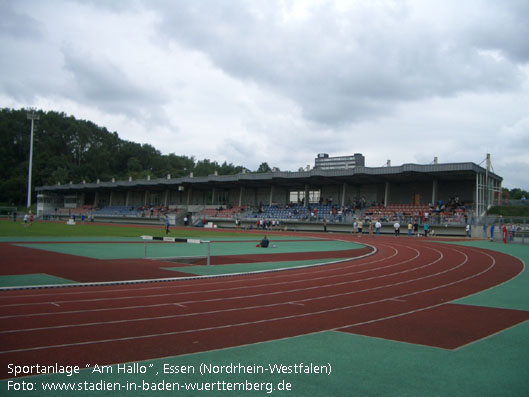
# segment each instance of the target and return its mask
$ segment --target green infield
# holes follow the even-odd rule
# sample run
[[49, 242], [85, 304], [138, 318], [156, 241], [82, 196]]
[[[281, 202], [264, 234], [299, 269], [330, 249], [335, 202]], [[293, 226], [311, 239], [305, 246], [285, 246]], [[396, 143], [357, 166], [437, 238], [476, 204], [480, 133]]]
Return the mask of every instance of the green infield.
[[0, 287], [8, 287], [29, 286], [52, 285], [60, 285], [71, 284], [75, 283], [72, 281], [42, 273], [38, 274], [10, 275], [0, 276]]
[[[63, 258], [63, 263], [71, 269], [76, 267], [75, 256], [99, 260], [120, 260], [153, 259], [166, 261], [166, 266], [157, 265], [162, 269], [193, 275], [215, 275], [274, 270], [293, 267], [308, 266], [338, 261], [330, 255], [328, 260], [321, 254], [317, 255], [320, 259], [311, 258], [309, 253], [356, 250], [365, 246], [352, 242], [329, 240], [307, 236], [302, 234], [292, 235], [269, 233], [270, 247], [265, 249], [257, 246], [264, 233], [258, 232], [214, 230], [199, 228], [186, 228], [174, 229], [168, 236], [161, 228], [139, 227], [128, 225], [101, 225], [88, 223], [73, 226], [55, 222], [38, 222], [28, 227], [3, 220], [0, 224], [0, 243], [25, 248], [69, 255]], [[52, 271], [38, 268], [39, 272], [51, 274], [21, 274], [13, 277], [6, 271], [5, 278], [0, 281], [0, 287], [17, 287], [42, 285], [65, 284], [71, 282], [54, 276]], [[191, 264], [208, 256], [208, 249], [211, 259], [210, 264], [217, 265], [214, 258], [222, 256], [240, 257], [236, 264], [224, 264], [217, 266], [195, 266]], [[145, 235], [159, 237], [171, 237], [206, 241], [201, 244], [141, 239]], [[266, 257], [275, 254], [295, 254], [304, 255], [292, 261], [276, 256], [268, 261]], [[127, 269], [123, 267], [123, 280], [128, 280]], [[34, 264], [38, 264], [38, 256], [32, 260]], [[182, 263], [191, 265], [182, 267]]]
[[[24, 247], [73, 255], [105, 260], [114, 259], [162, 258], [202, 257], [207, 256], [207, 244], [174, 243], [170, 242], [128, 243], [124, 242], [118, 243], [30, 243], [16, 244]], [[265, 249], [256, 246], [260, 239], [252, 241], [224, 242], [211, 242], [210, 256], [231, 255], [260, 255], [265, 256], [270, 254], [281, 253], [318, 252], [357, 249], [362, 248], [360, 244], [348, 242], [320, 240], [306, 241], [279, 241], [271, 240], [269, 248]]]

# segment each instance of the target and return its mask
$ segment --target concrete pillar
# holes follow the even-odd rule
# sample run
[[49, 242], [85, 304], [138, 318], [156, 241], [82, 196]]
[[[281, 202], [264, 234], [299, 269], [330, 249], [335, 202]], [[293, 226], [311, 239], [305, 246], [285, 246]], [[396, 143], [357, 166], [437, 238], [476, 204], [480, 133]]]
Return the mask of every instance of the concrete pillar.
[[239, 200], [238, 204], [240, 208], [242, 205], [242, 201], [244, 188], [241, 185], [240, 190], [239, 196]]
[[434, 206], [437, 202], [438, 183], [437, 179], [434, 179], [432, 185], [432, 200], [431, 202]]
[[384, 203], [384, 207], [387, 207], [388, 204], [390, 199], [390, 185], [389, 181], [386, 181], [385, 186]]

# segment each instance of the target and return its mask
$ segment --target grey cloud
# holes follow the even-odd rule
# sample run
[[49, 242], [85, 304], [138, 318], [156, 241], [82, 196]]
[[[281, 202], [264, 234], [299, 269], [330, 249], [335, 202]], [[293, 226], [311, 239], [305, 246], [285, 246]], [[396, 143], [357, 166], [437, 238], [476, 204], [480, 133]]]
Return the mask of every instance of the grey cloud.
[[[298, 103], [307, 119], [327, 125], [335, 125], [387, 114], [398, 103], [434, 96], [452, 96], [461, 92], [477, 90], [511, 90], [519, 84], [521, 78], [516, 65], [505, 60], [498, 60], [482, 54], [468, 43], [477, 39], [461, 40], [457, 30], [452, 34], [441, 33], [423, 23], [410, 19], [406, 5], [399, 9], [370, 8], [360, 9], [358, 13], [338, 16], [330, 5], [323, 5], [307, 20], [286, 25], [281, 23], [279, 10], [282, 2], [235, 2], [231, 1], [201, 2], [184, 2], [175, 6], [170, 2], [165, 4], [161, 28], [169, 38], [206, 53], [218, 67], [236, 78], [255, 81], [271, 88]], [[261, 12], [255, 12], [255, 7], [260, 7]]]
[[17, 3], [12, 1], [4, 0], [0, 2], [0, 36], [9, 36], [17, 40], [21, 40], [38, 38], [41, 33], [41, 24], [32, 17], [22, 12], [17, 9]]
[[87, 102], [105, 112], [124, 114], [133, 119], [137, 118], [139, 110], [146, 109], [152, 112], [158, 113], [156, 108], [165, 101], [164, 95], [157, 91], [144, 87], [132, 78], [127, 77], [123, 70], [109, 60], [102, 58], [95, 60], [91, 54], [82, 54], [70, 47], [63, 47], [64, 69], [70, 73], [73, 85], [65, 87], [63, 94], [72, 99]]
[[511, 0], [506, 2], [485, 2], [483, 5], [484, 17], [469, 27], [468, 32], [472, 43], [476, 46], [480, 48], [499, 51], [504, 56], [517, 63], [525, 63], [529, 62], [529, 25], [529, 2], [525, 0]]

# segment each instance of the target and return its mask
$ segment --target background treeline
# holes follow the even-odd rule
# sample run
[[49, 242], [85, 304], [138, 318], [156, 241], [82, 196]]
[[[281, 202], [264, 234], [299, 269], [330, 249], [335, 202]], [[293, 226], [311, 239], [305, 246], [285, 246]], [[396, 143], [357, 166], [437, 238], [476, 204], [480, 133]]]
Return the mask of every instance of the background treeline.
[[[208, 159], [200, 160], [184, 155], [170, 154], [166, 156], [149, 144], [140, 144], [120, 139], [116, 132], [112, 132], [89, 121], [76, 119], [63, 113], [37, 111], [40, 118], [35, 124], [32, 176], [32, 186], [52, 185], [58, 183], [81, 182], [108, 181], [113, 178], [126, 180], [130, 176], [135, 179], [146, 178], [148, 174], [153, 178], [165, 177], [169, 173], [173, 178], [188, 175], [193, 172], [194, 176], [202, 176], [211, 175], [216, 171], [221, 175], [237, 174], [243, 171], [244, 167], [225, 162], [221, 164]], [[0, 204], [19, 205], [26, 202], [30, 138], [30, 121], [27, 117], [27, 110], [2, 109], [0, 113]], [[271, 170], [267, 163], [262, 163], [256, 172], [267, 172]]]

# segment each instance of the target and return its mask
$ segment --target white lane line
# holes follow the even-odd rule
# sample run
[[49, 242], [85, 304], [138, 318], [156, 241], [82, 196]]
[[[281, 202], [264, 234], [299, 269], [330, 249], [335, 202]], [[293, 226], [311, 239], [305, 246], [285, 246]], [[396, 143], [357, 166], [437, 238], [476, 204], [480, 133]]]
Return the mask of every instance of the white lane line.
[[[135, 336], [87, 341], [35, 347], [0, 351], [0, 354], [5, 354], [52, 349], [116, 342], [147, 339], [199, 332], [204, 332], [221, 329], [233, 328], [245, 326], [312, 316], [345, 310], [378, 303], [389, 300], [387, 298], [364, 303], [318, 311], [292, 315], [232, 324], [201, 328], [190, 330], [185, 330]], [[489, 271], [495, 266], [495, 259], [489, 255], [484, 253], [492, 259], [491, 265], [483, 271], [452, 282], [440, 285], [423, 290], [397, 296], [392, 298], [399, 298], [411, 296], [429, 292], [466, 281], [479, 276]], [[442, 305], [443, 303], [439, 303], [428, 307], [414, 310], [394, 315], [362, 322], [355, 323], [330, 329], [335, 330], [372, 323], [402, 316]], [[467, 255], [457, 250], [452, 250], [461, 253], [466, 256]], [[462, 267], [463, 263], [457, 266]], [[465, 264], [469, 257], [464, 261]]]
[[[88, 290], [68, 292], [33, 294], [0, 296], [0, 300], [4, 299], [38, 297], [51, 296], [81, 295], [85, 294], [118, 293], [125, 291], [133, 291], [135, 292], [148, 290], [169, 289], [196, 288], [197, 286], [217, 284], [222, 285], [246, 282], [247, 280], [236, 279], [224, 280], [213, 283], [214, 278], [209, 278], [207, 282], [197, 282], [201, 279], [194, 280], [190, 279], [190, 284], [180, 284], [153, 286], [146, 287], [142, 284], [135, 288], [106, 288], [102, 291], [86, 291]], [[327, 273], [331, 271], [337, 271], [345, 269], [363, 266], [392, 258], [399, 253], [391, 247], [384, 245], [381, 246], [392, 248], [395, 252], [390, 256], [379, 259], [374, 261], [362, 263], [355, 262], [349, 265], [332, 268], [328, 268], [319, 270], [303, 271], [296, 272], [296, 277], [304, 275], [311, 275], [319, 273]], [[283, 274], [274, 275], [270, 274], [260, 277], [255, 272], [255, 276], [252, 276], [252, 281], [267, 280], [278, 278], [290, 277], [289, 275]], [[374, 248], [374, 253], [378, 252], [377, 248], [369, 244], [365, 245]], [[350, 260], [355, 261], [355, 257]], [[6, 305], [0, 305], [1, 308]], [[189, 293], [194, 291], [192, 291], [183, 293]]]
[[[17, 332], [49, 330], [50, 329], [69, 328], [89, 326], [113, 324], [130, 322], [147, 321], [163, 320], [171, 318], [186, 317], [202, 315], [208, 315], [234, 311], [251, 310], [291, 304], [304, 305], [305, 302], [320, 300], [373, 291], [419, 281], [432, 277], [447, 273], [463, 266], [468, 262], [468, 256], [461, 252], [465, 259], [461, 263], [449, 269], [433, 274], [418, 278], [366, 289], [335, 294], [302, 299], [294, 301], [282, 302], [266, 305], [259, 305], [247, 307], [241, 307], [202, 312], [196, 312], [180, 314], [153, 317], [107, 321], [78, 324], [62, 325], [47, 327], [42, 327], [27, 329], [20, 329], [1, 331], [0, 334]], [[406, 301], [401, 299], [402, 296], [385, 298], [379, 301], [389, 301], [393, 300], [402, 301]], [[439, 262], [444, 257], [441, 253], [441, 258], [426, 266]]]
[[[440, 251], [430, 248], [431, 249], [438, 252], [440, 256], [438, 259], [425, 265], [399, 272], [361, 279], [346, 281], [339, 283], [335, 283], [295, 289], [285, 290], [248, 295], [244, 295], [206, 299], [185, 301], [177, 303], [184, 304], [196, 304], [223, 301], [229, 300], [273, 296], [284, 294], [293, 293], [324, 288], [327, 287], [333, 287], [374, 280], [375, 279], [398, 275], [419, 269], [428, 267], [440, 261], [443, 257]], [[24, 317], [40, 317], [49, 315], [70, 314], [96, 312], [121, 310], [174, 305], [174, 303], [161, 303], [163, 304], [106, 308], [81, 310], [57, 312], [1, 316], [0, 319]], [[410, 261], [419, 257], [418, 251], [416, 256], [408, 260], [384, 267], [384, 268], [396, 266]], [[289, 283], [277, 283], [272, 285], [278, 285], [291, 284]], [[219, 290], [216, 292], [223, 292], [226, 290]], [[326, 279], [324, 277], [317, 279]], [[265, 287], [271, 285], [264, 285]]]
[[[244, 289], [252, 289], [298, 283], [303, 283], [309, 281], [315, 281], [338, 277], [342, 278], [345, 276], [354, 275], [384, 269], [401, 265], [409, 262], [420, 256], [419, 250], [411, 249], [417, 253], [414, 257], [404, 261], [399, 262], [382, 267], [340, 274], [336, 275], [299, 279], [275, 283], [268, 283], [257, 285], [246, 285], [229, 288], [219, 288], [211, 290], [199, 291], [191, 291], [149, 295], [131, 295], [123, 297], [86, 299], [78, 300], [70, 300], [58, 301], [63, 304], [74, 303], [100, 302], [107, 301], [116, 301], [140, 298], [143, 299], [165, 297], [169, 297], [181, 295], [213, 293], [230, 291]], [[28, 303], [23, 303], [0, 305], [0, 308], [28, 306], [36, 306], [45, 304], [50, 302], [32, 302]], [[395, 252], [389, 258], [384, 258], [366, 263], [367, 264], [375, 263], [392, 258], [400, 252], [392, 247]], [[0, 318], [11, 318], [11, 316], [5, 317], [0, 315]], [[79, 312], [84, 312], [84, 310], [80, 310]], [[71, 311], [67, 313], [72, 313]], [[53, 314], [57, 313], [49, 313]]]

